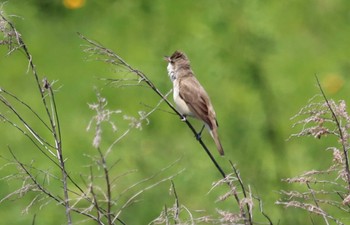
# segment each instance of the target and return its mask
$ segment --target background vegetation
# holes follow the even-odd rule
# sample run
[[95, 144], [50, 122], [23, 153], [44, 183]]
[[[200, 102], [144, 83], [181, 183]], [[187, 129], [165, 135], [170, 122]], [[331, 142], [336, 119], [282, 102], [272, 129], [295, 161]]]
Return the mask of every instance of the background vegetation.
[[[131, 64], [149, 76], [165, 94], [171, 87], [162, 57], [178, 49], [185, 51], [191, 60], [194, 71], [210, 95], [217, 113], [220, 126], [219, 130], [226, 155], [224, 159], [219, 157], [209, 136], [204, 133], [203, 138], [226, 170], [230, 170], [229, 158], [237, 165], [245, 181], [264, 202], [264, 209], [277, 224], [302, 224], [310, 220], [310, 215], [302, 211], [284, 208], [274, 204], [280, 197], [279, 190], [288, 188], [280, 179], [302, 173], [306, 170], [324, 168], [331, 164], [333, 153], [324, 151], [325, 147], [334, 145], [335, 139], [318, 140], [309, 138], [286, 141], [290, 134], [299, 132], [291, 128], [292, 122], [288, 119], [296, 114], [309, 98], [318, 93], [314, 76], [318, 75], [326, 93], [330, 98], [347, 100], [349, 85], [347, 78], [350, 69], [348, 44], [350, 15], [350, 2], [342, 0], [285, 1], [151, 1], [86, 1], [81, 5], [69, 5], [69, 1], [10, 0], [2, 7], [14, 23], [21, 33], [33, 56], [39, 73], [45, 75], [50, 81], [56, 80], [56, 99], [60, 115], [67, 168], [76, 176], [89, 170], [86, 166], [92, 162], [88, 156], [95, 152], [92, 144], [93, 132], [85, 130], [94, 114], [87, 104], [96, 101], [95, 86], [108, 101], [109, 108], [122, 110], [123, 114], [115, 115], [116, 132], [106, 126], [102, 144], [107, 146], [127, 129], [129, 121], [123, 119], [123, 115], [137, 116], [140, 110], [150, 110], [146, 105], [154, 105], [158, 100], [152, 92], [131, 87], [118, 88], [98, 79], [116, 77], [115, 68], [87, 58], [81, 45], [85, 44], [76, 33], [80, 32], [114, 50]], [[214, 214], [217, 208], [229, 207], [229, 203], [215, 202], [219, 193], [208, 192], [212, 183], [221, 177], [183, 123], [179, 122], [178, 117], [162, 111], [156, 111], [149, 119], [149, 124], [140, 130], [134, 128], [114, 149], [108, 160], [112, 161], [119, 160], [116, 174], [122, 174], [135, 170], [132, 176], [126, 176], [119, 185], [121, 189], [155, 173], [180, 158], [179, 162], [161, 176], [165, 177], [186, 169], [174, 179], [181, 202], [193, 210], [205, 210], [205, 214]], [[40, 107], [32, 80], [28, 79], [27, 69], [28, 65], [20, 51], [6, 57], [6, 49], [0, 48], [1, 87], [6, 87], [34, 106]], [[130, 224], [147, 223], [157, 217], [165, 204], [172, 204], [173, 198], [167, 193], [171, 183], [165, 182], [143, 194], [122, 216]], [[37, 211], [35, 207], [30, 208], [30, 213], [19, 216], [31, 200], [30, 195], [21, 200], [0, 203], [0, 215], [5, 224], [28, 224], [33, 218], [32, 213], [37, 213], [37, 224], [46, 224], [53, 221], [64, 223], [63, 210], [59, 214], [54, 204]], [[37, 156], [31, 145], [14, 129], [5, 123], [0, 126], [2, 137], [0, 142], [1, 156], [9, 158], [8, 145], [25, 161], [41, 168], [50, 169], [50, 163]], [[0, 196], [5, 196], [19, 184], [2, 179]], [[14, 168], [5, 168], [0, 171], [2, 177], [6, 177]]]

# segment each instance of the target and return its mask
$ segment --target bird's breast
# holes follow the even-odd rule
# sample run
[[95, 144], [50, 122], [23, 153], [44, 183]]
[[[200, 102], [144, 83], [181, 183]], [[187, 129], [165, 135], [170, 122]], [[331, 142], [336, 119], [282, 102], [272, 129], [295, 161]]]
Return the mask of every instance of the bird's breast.
[[179, 112], [185, 116], [194, 116], [194, 115], [190, 109], [187, 104], [181, 97], [179, 91], [179, 83], [176, 79], [173, 83], [173, 97], [176, 107]]

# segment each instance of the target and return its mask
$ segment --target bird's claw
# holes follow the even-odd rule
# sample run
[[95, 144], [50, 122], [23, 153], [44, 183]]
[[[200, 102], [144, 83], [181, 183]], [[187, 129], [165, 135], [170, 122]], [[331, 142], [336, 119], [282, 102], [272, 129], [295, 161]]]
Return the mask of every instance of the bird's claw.
[[201, 138], [201, 131], [200, 133], [196, 133], [195, 138], [196, 136], [196, 138], [198, 142]]
[[196, 139], [199, 141], [201, 139], [201, 135], [205, 126], [204, 124], [203, 126], [200, 131], [200, 132], [195, 135]]

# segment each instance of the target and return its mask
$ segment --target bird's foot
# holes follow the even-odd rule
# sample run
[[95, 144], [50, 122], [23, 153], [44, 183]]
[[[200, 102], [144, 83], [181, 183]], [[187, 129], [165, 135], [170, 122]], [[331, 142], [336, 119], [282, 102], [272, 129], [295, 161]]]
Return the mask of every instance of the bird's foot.
[[187, 120], [186, 116], [183, 116], [183, 114], [180, 118], [182, 122], [185, 122]]
[[200, 132], [195, 135], [196, 139], [199, 140], [201, 139], [201, 135], [205, 126], [204, 124], [203, 126], [200, 131]]

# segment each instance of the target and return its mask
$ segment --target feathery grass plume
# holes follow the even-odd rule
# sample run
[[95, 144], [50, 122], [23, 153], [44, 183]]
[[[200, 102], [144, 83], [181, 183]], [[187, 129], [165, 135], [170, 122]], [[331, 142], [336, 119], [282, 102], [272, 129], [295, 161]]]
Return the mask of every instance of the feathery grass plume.
[[316, 77], [321, 93], [321, 94], [310, 99], [309, 103], [300, 110], [292, 119], [296, 121], [292, 127], [301, 127], [299, 132], [292, 134], [290, 138], [298, 138], [308, 136], [323, 140], [332, 136], [336, 137], [337, 141], [334, 145], [325, 149], [332, 152], [328, 167], [321, 169], [312, 169], [296, 177], [284, 179], [285, 182], [293, 184], [300, 184], [299, 190], [284, 191], [280, 191], [282, 198], [275, 203], [289, 207], [300, 208], [311, 214], [321, 216], [325, 223], [329, 224], [331, 220], [337, 224], [345, 224], [349, 222], [347, 218], [349, 218], [350, 208], [349, 202], [350, 186], [349, 159], [348, 159], [350, 118], [346, 108], [346, 104], [344, 100], [336, 101], [327, 98]]
[[93, 140], [93, 145], [96, 149], [100, 146], [102, 138], [102, 126], [101, 128], [103, 122], [109, 123], [111, 127], [114, 132], [117, 131], [117, 127], [113, 121], [111, 120], [111, 116], [114, 114], [119, 114], [123, 111], [119, 110], [110, 110], [105, 107], [108, 105], [106, 98], [102, 97], [100, 93], [96, 92], [97, 99], [97, 103], [92, 103], [88, 104], [88, 105], [90, 109], [95, 111], [96, 115], [92, 117], [86, 129], [87, 129], [88, 132], [93, 124], [95, 128], [95, 132]]

